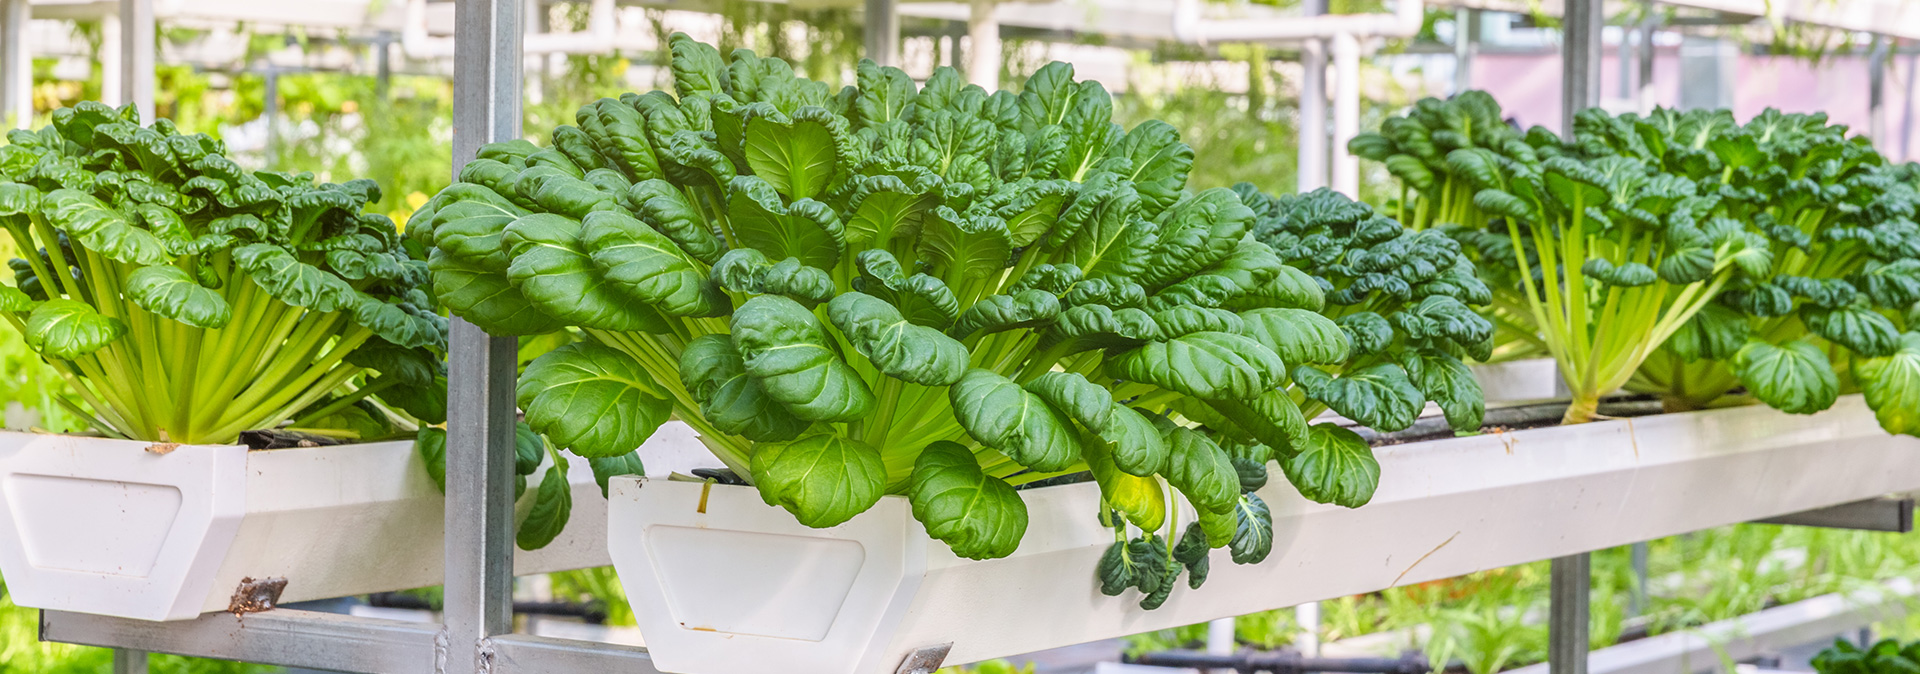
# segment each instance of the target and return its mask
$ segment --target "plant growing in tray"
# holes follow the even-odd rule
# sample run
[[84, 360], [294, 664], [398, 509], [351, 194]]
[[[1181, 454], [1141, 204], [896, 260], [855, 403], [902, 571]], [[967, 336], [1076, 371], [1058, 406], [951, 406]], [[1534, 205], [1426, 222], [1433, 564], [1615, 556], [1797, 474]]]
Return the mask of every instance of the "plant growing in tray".
[[1822, 115], [1789, 115], [1770, 110], [1740, 126], [1727, 111], [1656, 111], [1646, 117], [1582, 110], [1570, 142], [1538, 126], [1523, 135], [1499, 123], [1499, 107], [1481, 92], [1470, 92], [1451, 101], [1423, 100], [1411, 113], [1351, 142], [1351, 152], [1384, 161], [1418, 205], [1399, 207], [1463, 241], [1493, 293], [1504, 341], [1538, 341], [1557, 360], [1574, 399], [1565, 420], [1590, 421], [1599, 395], [1621, 388], [1660, 394], [1674, 410], [1738, 402], [1737, 390], [1785, 412], [1808, 414], [1828, 408], [1845, 388], [1859, 388], [1889, 432], [1911, 433], [1920, 427], [1920, 340], [1903, 333], [1907, 315], [1920, 296], [1920, 226], [1914, 225], [1915, 190], [1862, 139], [1850, 139]]
[[308, 175], [245, 171], [226, 158], [221, 144], [205, 135], [180, 135], [166, 119], [143, 128], [132, 109], [86, 103], [54, 112], [52, 125], [39, 131], [13, 130], [0, 150], [0, 224], [26, 257], [10, 261], [15, 285], [0, 285], [0, 312], [34, 350], [66, 378], [80, 401], [60, 401], [106, 435], [147, 441], [210, 444], [233, 443], [242, 431], [292, 426], [339, 437], [367, 439], [412, 433], [418, 419], [440, 421], [444, 386], [437, 387], [446, 323], [428, 292], [425, 257], [408, 251], [393, 221], [361, 210], [380, 195], [371, 180], [319, 185]]
[[[837, 90], [795, 76], [788, 63], [739, 50], [726, 57], [680, 34], [671, 39], [674, 89], [594, 101], [552, 134], [551, 148], [520, 142], [491, 144], [409, 222], [408, 235], [432, 250], [434, 291], [455, 314], [502, 336], [576, 331], [584, 338], [534, 360], [519, 379], [518, 400], [533, 431], [611, 471], [637, 472], [633, 451], [669, 417], [689, 423], [718, 459], [805, 525], [830, 528], [872, 507], [883, 494], [905, 494], [929, 534], [971, 559], [1011, 555], [1029, 524], [1017, 486], [1089, 470], [1101, 488], [1116, 541], [1098, 570], [1105, 592], [1139, 589], [1148, 608], [1164, 601], [1184, 567], [1197, 587], [1211, 547], [1230, 547], [1235, 562], [1258, 562], [1271, 548], [1271, 517], [1254, 491], [1274, 464], [1308, 498], [1353, 507], [1369, 500], [1379, 468], [1358, 434], [1307, 419], [1321, 402], [1391, 430], [1407, 425], [1427, 397], [1392, 361], [1341, 371], [1352, 353], [1374, 350], [1385, 320], [1337, 322], [1317, 312], [1332, 286], [1258, 241], [1251, 192], [1184, 190], [1192, 154], [1173, 127], [1153, 120], [1127, 130], [1113, 123], [1110, 95], [1096, 82], [1076, 82], [1065, 63], [1042, 67], [1020, 93], [983, 91], [942, 67], [918, 90], [903, 71], [861, 64], [856, 85]], [[1451, 410], [1479, 404], [1461, 386], [1443, 394]], [[1199, 520], [1182, 522], [1173, 494], [1191, 502]]]

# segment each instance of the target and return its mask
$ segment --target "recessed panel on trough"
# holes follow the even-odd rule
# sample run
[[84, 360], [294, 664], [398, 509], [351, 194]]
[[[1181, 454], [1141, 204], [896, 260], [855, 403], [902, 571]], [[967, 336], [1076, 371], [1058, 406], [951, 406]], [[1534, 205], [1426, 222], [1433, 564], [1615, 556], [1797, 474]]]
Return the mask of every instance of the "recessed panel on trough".
[[181, 507], [182, 493], [175, 486], [33, 474], [15, 474], [7, 477], [4, 488], [27, 562], [35, 568], [144, 578], [151, 572]]
[[812, 641], [825, 640], [865, 561], [866, 549], [857, 541], [749, 532], [660, 525], [647, 529], [648, 552], [657, 571], [671, 617], [684, 629]]

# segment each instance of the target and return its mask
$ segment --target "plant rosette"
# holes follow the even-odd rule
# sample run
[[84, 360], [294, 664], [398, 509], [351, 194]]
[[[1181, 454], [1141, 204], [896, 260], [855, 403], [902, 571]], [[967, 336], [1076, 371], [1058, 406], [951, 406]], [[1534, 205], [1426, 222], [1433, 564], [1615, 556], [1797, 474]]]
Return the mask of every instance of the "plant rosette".
[[67, 382], [79, 401], [59, 400], [107, 436], [155, 442], [228, 445], [243, 432], [284, 426], [346, 440], [410, 436], [422, 422], [443, 422], [441, 376], [446, 326], [425, 286], [428, 274], [422, 257], [408, 252], [394, 222], [362, 210], [380, 195], [372, 181], [317, 185], [310, 176], [244, 171], [222, 155], [222, 144], [204, 135], [180, 135], [166, 119], [142, 128], [133, 109], [84, 103], [54, 112], [52, 126], [36, 131], [12, 130], [0, 152], [0, 224], [26, 257], [10, 261], [16, 285], [0, 287], [0, 313]]
[[[535, 359], [519, 380], [518, 401], [533, 431], [592, 462], [622, 460], [670, 417], [685, 421], [730, 470], [807, 527], [838, 526], [890, 494], [906, 495], [925, 530], [964, 558], [997, 558], [1014, 552], [1030, 523], [1018, 486], [1091, 470], [1116, 542], [1099, 572], [1105, 591], [1137, 590], [1156, 606], [1208, 548], [1235, 547], [1239, 561], [1262, 559], [1272, 520], [1255, 495], [1273, 464], [1311, 498], [1352, 507], [1367, 502], [1379, 467], [1355, 433], [1331, 424], [1309, 425], [1301, 406], [1316, 389], [1417, 410], [1423, 394], [1365, 370], [1289, 388], [1305, 363], [1344, 364], [1351, 349], [1349, 331], [1320, 313], [1322, 284], [1252, 236], [1257, 216], [1234, 190], [1184, 191], [1192, 154], [1172, 126], [1152, 120], [1129, 130], [1112, 123], [1112, 99], [1097, 82], [1075, 82], [1067, 64], [1046, 65], [1018, 92], [986, 92], [942, 67], [918, 90], [902, 70], [861, 64], [856, 85], [838, 90], [795, 76], [789, 64], [739, 49], [729, 57], [679, 34], [671, 38], [674, 89], [594, 101], [552, 134], [551, 148], [518, 141], [490, 145], [409, 221], [409, 237], [431, 247], [434, 290], [454, 314], [500, 336], [572, 332], [582, 338]], [[1174, 498], [1194, 504], [1198, 521], [1175, 516]]]
[[1783, 411], [1805, 414], [1825, 409], [1850, 386], [1865, 392], [1889, 432], [1911, 432], [1920, 425], [1920, 350], [1903, 348], [1905, 315], [1920, 297], [1920, 228], [1913, 225], [1913, 193], [1868, 145], [1819, 115], [1791, 115], [1769, 110], [1740, 126], [1727, 111], [1656, 111], [1646, 117], [1582, 110], [1570, 142], [1537, 126], [1523, 136], [1505, 127], [1487, 128], [1500, 114], [1490, 98], [1476, 92], [1449, 102], [1422, 101], [1413, 112], [1350, 144], [1351, 152], [1384, 161], [1420, 203], [1413, 211], [1463, 242], [1492, 290], [1499, 352], [1539, 345], [1555, 358], [1575, 399], [1566, 421], [1590, 421], [1599, 395], [1621, 388], [1660, 394], [1675, 411], [1736, 402], [1735, 389]]

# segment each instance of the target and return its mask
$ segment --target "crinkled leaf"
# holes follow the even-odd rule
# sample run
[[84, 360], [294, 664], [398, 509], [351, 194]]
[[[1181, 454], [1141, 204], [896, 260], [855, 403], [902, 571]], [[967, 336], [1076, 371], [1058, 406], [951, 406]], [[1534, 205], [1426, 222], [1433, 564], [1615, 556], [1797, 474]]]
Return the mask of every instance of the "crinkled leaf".
[[550, 351], [529, 364], [516, 387], [516, 400], [525, 413], [527, 423], [554, 443], [586, 458], [618, 456], [640, 447], [669, 416], [672, 405], [669, 397], [658, 389], [650, 374], [638, 363], [620, 351], [592, 342], [575, 342]]
[[1039, 396], [1027, 391], [1011, 380], [985, 369], [971, 369], [948, 390], [955, 417], [970, 436], [982, 444], [999, 450], [1020, 464], [1037, 471], [1059, 471], [1069, 468], [1082, 454], [1071, 423], [1065, 415], [1048, 404]]
[[836, 526], [871, 508], [885, 491], [886, 473], [879, 451], [861, 442], [836, 435], [820, 433], [785, 442], [761, 443], [755, 446], [750, 469], [756, 486], [765, 502], [789, 510], [802, 525], [818, 528]]
[[1322, 423], [1312, 426], [1306, 449], [1281, 464], [1289, 480], [1302, 495], [1313, 501], [1355, 508], [1365, 505], [1371, 498], [1378, 484], [1380, 468], [1369, 446], [1357, 433], [1333, 424]]
[[1778, 345], [1753, 339], [1737, 352], [1734, 359], [1734, 370], [1740, 381], [1754, 396], [1775, 409], [1794, 414], [1811, 414], [1832, 407], [1839, 393], [1838, 378], [1825, 353], [1809, 341], [1797, 340]]
[[874, 406], [874, 396], [853, 368], [847, 365], [832, 348], [819, 319], [795, 301], [778, 295], [762, 295], [746, 301], [732, 316], [730, 325], [733, 343], [742, 358], [746, 372], [758, 380], [763, 390], [800, 419], [821, 422], [849, 422], [865, 417]]
[[1027, 529], [1028, 517], [1026, 506], [1015, 490], [1003, 480], [986, 475], [971, 452], [954, 442], [938, 441], [923, 448], [915, 462], [907, 493], [914, 517], [925, 525], [929, 536], [947, 543], [958, 556], [973, 559], [987, 559], [1004, 557], [1013, 553]]
[[199, 328], [214, 329], [225, 327], [232, 318], [232, 310], [219, 292], [203, 287], [186, 271], [170, 265], [140, 267], [127, 276], [125, 292], [127, 297], [141, 308], [160, 316]]
[[42, 303], [32, 310], [26, 321], [24, 337], [27, 345], [40, 352], [58, 359], [72, 360], [99, 350], [127, 333], [127, 325], [115, 318], [99, 314], [90, 304], [68, 299], [53, 299]]
[[827, 306], [828, 317], [856, 350], [869, 358], [875, 368], [888, 375], [908, 382], [928, 386], [946, 386], [958, 381], [968, 368], [969, 354], [963, 345], [936, 329], [908, 322], [893, 305], [863, 293], [849, 291], [834, 298]]

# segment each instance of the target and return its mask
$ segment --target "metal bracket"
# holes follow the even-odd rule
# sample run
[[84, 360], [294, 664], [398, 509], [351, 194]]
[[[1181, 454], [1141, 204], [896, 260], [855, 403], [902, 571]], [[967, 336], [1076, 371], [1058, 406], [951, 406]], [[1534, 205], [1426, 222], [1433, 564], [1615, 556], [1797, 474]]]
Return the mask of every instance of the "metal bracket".
[[896, 670], [896, 674], [931, 674], [940, 668], [953, 646], [953, 641], [943, 644], [919, 648], [907, 655]]
[[1759, 523], [1902, 533], [1913, 531], [1914, 525], [1915, 498], [1910, 497], [1879, 497], [1753, 521]]

